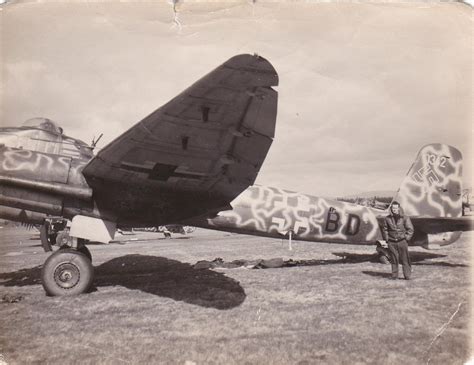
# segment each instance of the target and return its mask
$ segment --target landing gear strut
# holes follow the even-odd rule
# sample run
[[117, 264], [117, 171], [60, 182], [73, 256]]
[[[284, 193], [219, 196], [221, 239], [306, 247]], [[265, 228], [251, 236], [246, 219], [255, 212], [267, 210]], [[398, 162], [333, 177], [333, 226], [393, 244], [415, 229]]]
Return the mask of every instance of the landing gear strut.
[[52, 252], [52, 246], [56, 245], [58, 233], [65, 230], [67, 225], [67, 220], [61, 217], [48, 217], [44, 222], [40, 230], [40, 237], [42, 246], [45, 252]]
[[42, 284], [48, 295], [57, 296], [75, 295], [83, 293], [90, 289], [93, 281], [94, 271], [92, 264], [92, 257], [90, 251], [85, 245], [86, 241], [82, 239], [78, 239], [70, 237], [67, 231], [62, 231], [57, 234], [57, 244], [60, 248], [48, 257], [43, 266], [41, 274]]

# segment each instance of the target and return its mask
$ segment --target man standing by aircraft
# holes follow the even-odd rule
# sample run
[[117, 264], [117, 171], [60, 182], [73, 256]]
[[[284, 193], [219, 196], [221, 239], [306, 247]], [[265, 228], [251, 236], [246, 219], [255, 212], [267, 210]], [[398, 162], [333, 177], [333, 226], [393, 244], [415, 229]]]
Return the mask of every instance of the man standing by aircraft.
[[392, 279], [398, 279], [398, 264], [402, 264], [404, 278], [409, 281], [411, 274], [411, 265], [408, 250], [408, 242], [412, 237], [414, 233], [413, 225], [409, 217], [402, 214], [400, 204], [395, 200], [391, 205], [390, 210], [391, 214], [384, 218], [382, 232], [384, 240], [388, 243], [388, 248], [390, 256], [390, 260], [392, 265]]

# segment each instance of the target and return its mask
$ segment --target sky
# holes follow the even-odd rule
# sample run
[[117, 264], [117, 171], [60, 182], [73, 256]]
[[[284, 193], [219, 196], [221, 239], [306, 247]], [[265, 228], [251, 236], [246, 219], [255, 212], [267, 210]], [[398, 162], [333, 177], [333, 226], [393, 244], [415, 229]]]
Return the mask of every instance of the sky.
[[236, 54], [257, 53], [270, 61], [278, 72], [280, 81], [276, 137], [256, 182], [262, 185], [268, 185], [320, 196], [340, 196], [369, 191], [396, 191], [422, 145], [435, 142], [451, 144], [462, 151], [464, 158], [464, 185], [472, 186], [473, 149], [472, 104], [472, 8], [465, 4], [441, 2], [397, 3], [286, 3], [260, 2], [178, 3], [174, 13], [172, 4], [164, 2], [102, 3], [80, 2], [58, 3], [44, 2], [9, 2], [1, 10], [2, 57], [1, 126], [18, 126], [31, 117], [46, 117], [58, 122], [68, 135], [90, 142], [95, 135], [105, 133], [98, 146], [102, 147], [210, 71]]

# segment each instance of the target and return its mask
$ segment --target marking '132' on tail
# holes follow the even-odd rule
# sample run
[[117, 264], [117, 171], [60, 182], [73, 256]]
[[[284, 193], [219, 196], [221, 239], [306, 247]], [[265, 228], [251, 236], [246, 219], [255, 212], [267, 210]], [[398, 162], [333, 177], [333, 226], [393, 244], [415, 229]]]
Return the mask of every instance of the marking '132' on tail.
[[461, 182], [462, 172], [462, 155], [460, 151], [451, 146], [443, 144], [430, 144], [421, 148], [413, 164], [404, 179], [395, 197], [404, 209], [405, 214], [412, 216], [439, 217], [460, 217], [462, 214], [462, 186]]

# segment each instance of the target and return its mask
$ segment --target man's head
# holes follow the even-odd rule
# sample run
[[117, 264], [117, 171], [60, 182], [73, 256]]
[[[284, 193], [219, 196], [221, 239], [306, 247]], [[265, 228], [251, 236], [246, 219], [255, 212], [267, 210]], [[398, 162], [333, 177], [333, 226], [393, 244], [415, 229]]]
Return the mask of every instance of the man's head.
[[400, 205], [397, 201], [393, 201], [391, 204], [391, 210], [392, 214], [396, 215], [400, 215]]

